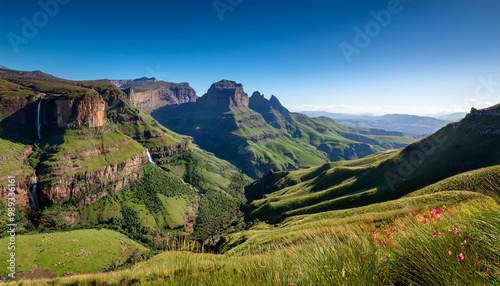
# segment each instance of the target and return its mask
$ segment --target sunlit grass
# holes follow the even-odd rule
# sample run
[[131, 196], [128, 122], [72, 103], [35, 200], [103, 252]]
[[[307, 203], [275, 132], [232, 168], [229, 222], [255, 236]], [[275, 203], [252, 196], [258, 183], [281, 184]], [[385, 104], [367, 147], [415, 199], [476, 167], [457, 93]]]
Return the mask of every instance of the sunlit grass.
[[325, 226], [304, 234], [307, 244], [299, 243], [282, 246], [276, 244], [261, 254], [231, 256], [183, 251], [167, 251], [147, 261], [139, 261], [130, 269], [117, 272], [91, 274], [48, 280], [31, 281], [22, 285], [54, 284], [59, 285], [117, 285], [121, 284], [170, 285], [388, 285], [497, 285], [500, 280], [500, 214], [498, 205], [492, 200], [488, 201], [474, 201], [451, 208], [444, 206], [434, 209], [422, 209], [417, 216], [413, 211], [383, 227], [368, 223], [355, 223], [338, 226]]

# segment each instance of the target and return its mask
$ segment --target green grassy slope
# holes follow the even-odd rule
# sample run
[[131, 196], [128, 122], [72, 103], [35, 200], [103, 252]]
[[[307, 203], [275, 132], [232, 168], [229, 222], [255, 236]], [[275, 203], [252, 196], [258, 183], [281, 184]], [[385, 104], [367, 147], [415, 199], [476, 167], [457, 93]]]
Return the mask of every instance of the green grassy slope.
[[252, 203], [253, 211], [251, 217], [263, 220], [276, 221], [290, 216], [356, 207], [397, 198], [459, 173], [500, 163], [500, 140], [497, 131], [500, 124], [500, 116], [469, 116], [459, 122], [450, 125], [427, 137], [400, 150], [339, 164], [332, 163], [317, 167], [285, 173], [281, 172], [270, 174], [247, 188], [247, 196], [254, 199]]
[[139, 171], [141, 175], [141, 179], [131, 183], [116, 193], [105, 197], [88, 206], [86, 206], [80, 209], [81, 219], [80, 223], [93, 225], [104, 224], [118, 225], [126, 229], [124, 222], [126, 216], [124, 208], [131, 210], [132, 214], [131, 216], [139, 220], [133, 223], [139, 224], [145, 227], [162, 231], [175, 228], [181, 228], [184, 226], [183, 215], [190, 212], [194, 213], [194, 209], [197, 208], [197, 196], [196, 192], [184, 185], [180, 179], [175, 176], [165, 172], [150, 164]]
[[[103, 229], [101, 230], [78, 230], [66, 232], [61, 232], [26, 235], [18, 235], [16, 241], [16, 257], [18, 261], [16, 272], [19, 276], [24, 272], [28, 272], [34, 269], [42, 269], [47, 270], [59, 276], [69, 272], [78, 273], [101, 272], [99, 271], [110, 270], [115, 266], [119, 266], [127, 261], [129, 258], [142, 253], [148, 253], [148, 249], [120, 233], [110, 230]], [[9, 258], [7, 250], [0, 252], [0, 260], [5, 261]], [[6, 275], [8, 271], [5, 266], [0, 268], [0, 276]], [[9, 237], [0, 238], [1, 245], [6, 245]]]
[[[275, 243], [268, 248], [266, 253], [253, 254], [246, 252], [241, 255], [220, 255], [174, 251], [169, 251], [156, 256], [144, 263], [139, 263], [130, 269], [117, 272], [80, 275], [66, 278], [25, 281], [20, 283], [43, 285], [99, 285], [103, 284], [122, 285], [126, 284], [205, 285], [414, 285], [496, 285], [500, 279], [500, 266], [498, 262], [500, 243], [498, 235], [500, 228], [498, 206], [491, 200], [481, 199], [450, 208], [451, 212], [444, 212], [434, 216], [425, 224], [412, 214], [407, 214], [392, 222], [390, 226], [370, 223], [356, 223], [349, 225], [324, 225], [305, 233], [302, 242], [294, 243], [290, 240]], [[424, 214], [431, 215], [430, 209], [424, 209]], [[459, 235], [453, 233], [454, 227], [458, 231]], [[457, 258], [461, 252], [463, 260]], [[16, 282], [11, 285], [21, 284]]]
[[203, 106], [192, 103], [179, 106], [170, 106], [161, 108], [153, 112], [152, 116], [165, 126], [177, 132], [193, 136], [196, 142], [200, 147], [213, 153], [217, 156], [233, 163], [251, 177], [256, 178], [261, 177], [269, 171], [292, 170], [317, 165], [325, 162], [361, 158], [379, 151], [403, 147], [419, 138], [415, 135], [398, 132], [348, 127], [338, 124], [329, 119], [313, 119], [301, 114], [290, 113], [285, 109], [276, 110], [271, 107], [260, 113], [247, 107], [241, 107]]

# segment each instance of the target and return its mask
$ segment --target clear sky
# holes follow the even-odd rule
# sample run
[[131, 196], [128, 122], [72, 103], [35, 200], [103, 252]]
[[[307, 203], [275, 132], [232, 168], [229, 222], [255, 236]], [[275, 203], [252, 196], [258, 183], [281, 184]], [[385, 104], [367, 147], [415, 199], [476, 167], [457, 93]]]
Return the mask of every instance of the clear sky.
[[[472, 106], [481, 107], [500, 102], [500, 0], [463, 1], [459, 0], [419, 1], [335, 1], [309, 0], [300, 1], [270, 0], [266, 1], [238, 0], [169, 1], [165, 0], [146, 1], [66, 0], [40, 0], [41, 6], [37, 0], [0, 0], [0, 65], [19, 70], [39, 70], [67, 79], [126, 79], [146, 76], [174, 82], [189, 82], [199, 95], [203, 95], [212, 83], [222, 79], [229, 79], [243, 83], [246, 93], [258, 90], [268, 97], [274, 93], [286, 107], [296, 110], [304, 109], [356, 113], [402, 113], [425, 114], [468, 110]], [[380, 15], [378, 23], [374, 13]]]

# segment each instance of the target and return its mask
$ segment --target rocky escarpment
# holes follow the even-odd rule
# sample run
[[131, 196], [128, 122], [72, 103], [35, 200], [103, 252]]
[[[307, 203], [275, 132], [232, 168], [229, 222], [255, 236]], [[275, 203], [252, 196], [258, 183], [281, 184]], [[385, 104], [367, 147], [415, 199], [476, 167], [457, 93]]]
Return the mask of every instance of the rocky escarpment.
[[212, 106], [235, 107], [248, 107], [249, 103], [248, 95], [244, 92], [242, 84], [237, 83], [234, 81], [225, 80], [221, 80], [221, 81], [214, 83], [209, 89], [202, 97], [198, 99], [197, 104], [203, 106]]
[[479, 110], [472, 108], [470, 113], [462, 120], [452, 124], [450, 124], [451, 127], [457, 129], [471, 130], [472, 131], [477, 132], [481, 135], [500, 135], [500, 105], [495, 106]]
[[180, 83], [178, 84], [166, 82], [157, 82], [154, 84], [148, 84], [129, 88], [124, 90], [127, 94], [130, 101], [143, 112], [150, 112], [166, 105], [177, 105], [196, 101], [198, 97], [194, 89], [191, 88], [188, 83]]
[[165, 146], [148, 148], [151, 155], [154, 160], [163, 164], [176, 160], [178, 156], [183, 154], [188, 151], [191, 140], [186, 140], [182, 142], [177, 144]]
[[109, 80], [109, 82], [119, 88], [127, 88], [136, 85], [140, 85], [157, 82], [156, 78], [152, 77], [152, 78], [143, 77], [141, 78], [136, 79], [120, 80]]
[[269, 100], [264, 97], [265, 96], [257, 91], [252, 94], [249, 100], [249, 108], [261, 114], [266, 122], [272, 126], [279, 129], [285, 128], [285, 122], [290, 121], [290, 112], [283, 106], [281, 104], [277, 97], [276, 98], [273, 94]]
[[[47, 205], [59, 201], [65, 201], [75, 197], [78, 201], [77, 205], [82, 206], [90, 204], [105, 195], [104, 188], [109, 192], [115, 192], [123, 187], [127, 184], [140, 178], [140, 174], [135, 172], [148, 163], [147, 152], [145, 149], [143, 152], [132, 158], [116, 164], [106, 166], [97, 170], [78, 173], [72, 175], [58, 176], [54, 178], [53, 174], [47, 174], [41, 177], [40, 184], [41, 191], [40, 196], [42, 205]], [[71, 173], [67, 169], [65, 173]]]
[[104, 101], [100, 98], [80, 98], [76, 100], [66, 99], [55, 99], [46, 101], [42, 101], [41, 109], [42, 111], [42, 123], [44, 129], [49, 128], [61, 127], [68, 128], [77, 128], [82, 126], [89, 127], [96, 127], [103, 126], [106, 122], [106, 117], [105, 113], [106, 105]]
[[[63, 97], [56, 97], [47, 99], [11, 98], [4, 98], [0, 100], [0, 109], [3, 114], [4, 118], [19, 126], [24, 126], [31, 131], [36, 139], [37, 125], [38, 120], [40, 120], [41, 128], [45, 130], [62, 127], [67, 128], [77, 128], [82, 126], [89, 127], [96, 127], [103, 126], [106, 122], [106, 102], [99, 97], [71, 99]], [[37, 108], [40, 103], [40, 109]]]
[[477, 110], [479, 109], [472, 108], [468, 116], [500, 116], [500, 105], [498, 105], [493, 107]]

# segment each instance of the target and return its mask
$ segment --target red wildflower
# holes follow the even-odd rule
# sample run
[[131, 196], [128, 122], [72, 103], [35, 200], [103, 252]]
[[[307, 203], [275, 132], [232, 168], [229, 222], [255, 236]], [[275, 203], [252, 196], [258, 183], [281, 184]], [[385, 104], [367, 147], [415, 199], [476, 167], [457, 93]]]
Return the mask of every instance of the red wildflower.
[[434, 209], [436, 210], [432, 210], [431, 213], [431, 214], [435, 216], [439, 215], [442, 211], [439, 209]]
[[451, 250], [449, 249], [451, 248], [446, 249], [448, 250], [448, 253], [451, 257], [452, 253]]
[[463, 253], [459, 253], [461, 254], [457, 255], [457, 258], [460, 260], [464, 260], [464, 256]]

